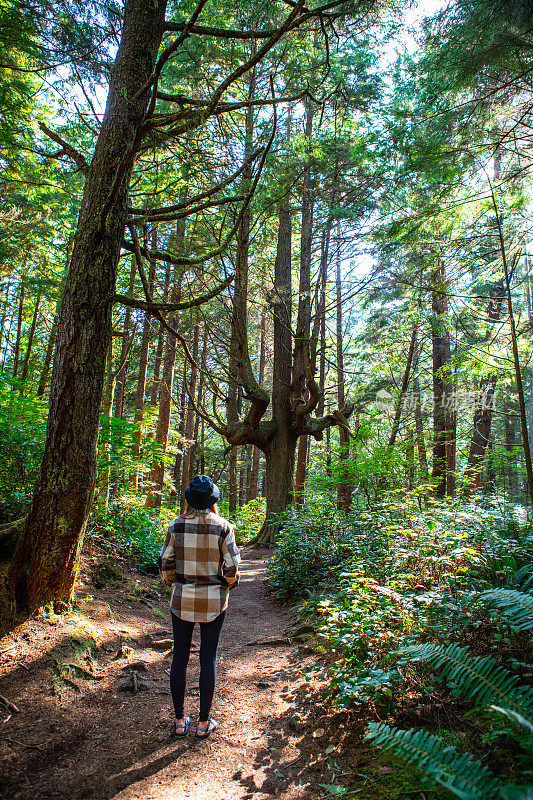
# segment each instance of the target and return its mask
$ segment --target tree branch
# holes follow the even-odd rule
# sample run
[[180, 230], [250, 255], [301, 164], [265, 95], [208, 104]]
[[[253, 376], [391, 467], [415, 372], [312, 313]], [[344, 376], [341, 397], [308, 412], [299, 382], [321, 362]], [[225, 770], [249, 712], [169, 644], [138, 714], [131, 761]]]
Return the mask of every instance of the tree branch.
[[69, 156], [77, 165], [81, 172], [85, 175], [87, 175], [89, 169], [89, 165], [83, 154], [67, 142], [55, 132], [48, 128], [42, 121], [39, 125], [40, 130], [48, 136], [51, 140], [60, 145], [62, 149], [53, 156], [57, 158], [63, 156], [63, 154]]
[[[243, 31], [199, 25], [195, 25], [188, 28], [189, 36], [194, 34], [229, 39], [239, 39], [243, 40], [269, 38], [277, 31], [275, 29], [260, 31], [261, 30]], [[185, 30], [187, 23], [167, 23], [164, 30], [168, 31], [181, 32]]]
[[[274, 106], [281, 103], [298, 102], [309, 92], [303, 91], [296, 95], [275, 98], [248, 100], [244, 101], [220, 103], [216, 106], [215, 110], [211, 112], [210, 116], [217, 116], [221, 114], [252, 107]], [[180, 120], [188, 117], [192, 118], [199, 113], [195, 109], [187, 110], [183, 109], [178, 112], [171, 114], [152, 115], [150, 123], [145, 126], [149, 129], [159, 129], [164, 126], [172, 124]], [[179, 103], [179, 96], [166, 95], [166, 99]], [[165, 135], [170, 136], [176, 135], [171, 131], [167, 131]], [[207, 101], [201, 105], [208, 106]]]
[[114, 301], [133, 308], [143, 310], [149, 313], [158, 312], [167, 313], [186, 310], [204, 304], [222, 292], [233, 282], [235, 276], [232, 274], [212, 290], [189, 301], [174, 303], [159, 303], [155, 301], [142, 301], [125, 295], [115, 294]]
[[195, 206], [188, 207], [187, 210], [181, 212], [171, 212], [161, 213], [147, 212], [141, 219], [137, 220], [137, 224], [148, 222], [176, 221], [182, 219], [206, 209], [227, 204], [233, 202], [239, 202], [246, 199], [246, 195], [240, 195], [206, 202]]
[[[139, 252], [139, 260], [143, 256], [148, 259], [153, 258], [177, 265], [182, 265], [190, 267], [203, 263], [223, 253], [239, 228], [246, 210], [253, 197], [267, 157], [273, 142], [276, 128], [274, 124], [273, 131], [265, 148], [262, 153], [262, 157], [250, 189], [234, 224], [227, 235], [223, 243], [218, 247], [201, 257], [194, 259], [173, 256], [169, 253], [164, 251], [149, 251], [145, 248], [140, 248], [136, 235], [133, 243], [123, 239], [122, 247], [130, 252], [136, 253], [136, 247]], [[128, 222], [128, 227], [133, 236], [134, 226]], [[153, 301], [147, 295], [147, 299], [153, 304]], [[143, 284], [143, 288], [146, 296], [146, 291]]]
[[144, 293], [148, 304], [153, 307], [146, 311], [158, 319], [165, 329], [169, 331], [181, 344], [188, 360], [193, 366], [198, 367], [197, 363], [190, 352], [187, 344], [185, 340], [177, 330], [167, 323], [165, 319], [159, 311], [153, 308], [154, 304], [153, 299], [151, 296], [149, 283], [143, 266], [137, 233], [133, 225], [129, 225], [130, 231], [133, 241], [135, 258]]
[[258, 148], [250, 157], [238, 170], [222, 181], [209, 189], [186, 200], [174, 205], [156, 208], [148, 211], [145, 209], [129, 208], [128, 213], [134, 215], [144, 215], [148, 213], [155, 214], [161, 214], [170, 213], [183, 210], [193, 203], [198, 203], [225, 188], [237, 178], [238, 178], [248, 164], [253, 161], [263, 152], [263, 148]]
[[323, 438], [323, 431], [332, 426], [338, 426], [343, 428], [351, 434], [347, 420], [352, 413], [355, 407], [354, 403], [347, 403], [342, 410], [336, 410], [331, 413], [320, 418], [307, 417], [299, 429], [300, 434], [312, 435], [315, 439], [320, 440]]

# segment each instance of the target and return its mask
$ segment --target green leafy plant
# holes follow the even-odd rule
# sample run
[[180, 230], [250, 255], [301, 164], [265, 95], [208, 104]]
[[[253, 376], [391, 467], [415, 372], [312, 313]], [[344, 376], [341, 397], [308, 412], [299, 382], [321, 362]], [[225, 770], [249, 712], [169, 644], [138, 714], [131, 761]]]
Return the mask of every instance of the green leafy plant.
[[154, 570], [164, 539], [166, 531], [166, 526], [175, 515], [174, 511], [170, 510], [165, 514], [152, 514], [141, 505], [143, 499], [131, 498], [123, 498], [104, 509], [95, 509], [92, 519], [94, 531], [108, 538], [112, 537], [119, 541], [137, 560], [140, 566], [150, 570]]
[[392, 753], [419, 770], [427, 783], [440, 785], [462, 800], [486, 800], [498, 794], [501, 784], [486, 767], [466, 753], [459, 752], [454, 746], [446, 745], [442, 738], [423, 730], [401, 730], [382, 723], [370, 723], [366, 737], [373, 745]]
[[[239, 545], [243, 545], [248, 543], [253, 540], [260, 530], [264, 520], [266, 508], [266, 499], [262, 497], [258, 497], [237, 509], [232, 520], [235, 526], [235, 532], [236, 540]], [[226, 504], [221, 504], [221, 511], [224, 516], [229, 516]]]
[[488, 706], [495, 703], [530, 718], [530, 724], [533, 724], [533, 687], [520, 684], [521, 678], [497, 664], [491, 656], [474, 656], [467, 647], [461, 647], [455, 644], [443, 645], [429, 643], [406, 648], [401, 651], [402, 662], [412, 663], [423, 662], [435, 670], [439, 670], [448, 683], [453, 685], [455, 693], [466, 697], [481, 706]]
[[[472, 654], [467, 647], [460, 647], [454, 644], [446, 646], [431, 643], [403, 649], [401, 656], [411, 663], [423, 662], [441, 675], [454, 689], [454, 693], [474, 701], [476, 705], [506, 718], [509, 724], [505, 732], [518, 743], [526, 754], [533, 756], [533, 687], [520, 683], [520, 678], [499, 665], [490, 657], [483, 657]], [[403, 730], [378, 723], [370, 723], [366, 738], [374, 745], [392, 753], [418, 769], [426, 781], [443, 786], [462, 800], [486, 800], [493, 797], [514, 800], [530, 798], [533, 792], [532, 786], [501, 783], [483, 764], [468, 753], [461, 753], [444, 742], [442, 738], [423, 730]], [[525, 780], [533, 774], [527, 770], [524, 775]]]
[[321, 585], [334, 584], [345, 563], [356, 554], [350, 528], [342, 525], [339, 514], [331, 503], [326, 506], [318, 503], [302, 512], [290, 512], [284, 520], [276, 550], [267, 567], [271, 591], [280, 599], [308, 597]]
[[43, 402], [21, 396], [6, 378], [0, 374], [0, 480], [0, 522], [7, 522], [23, 516], [28, 509], [43, 453], [47, 409]]
[[475, 599], [490, 609], [497, 609], [499, 613], [503, 615], [515, 629], [524, 631], [529, 630], [533, 630], [533, 592], [528, 592], [511, 589], [506, 589], [500, 588], [498, 589], [488, 590], [478, 595]]

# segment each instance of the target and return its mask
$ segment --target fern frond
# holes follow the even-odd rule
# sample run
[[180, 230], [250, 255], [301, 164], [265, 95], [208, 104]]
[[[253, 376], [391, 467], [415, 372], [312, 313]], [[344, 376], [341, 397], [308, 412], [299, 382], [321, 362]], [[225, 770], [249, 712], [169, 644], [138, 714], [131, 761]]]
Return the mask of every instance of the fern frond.
[[448, 646], [428, 643], [403, 649], [400, 653], [416, 662], [426, 662], [435, 669], [441, 668], [443, 676], [449, 681], [453, 681], [460, 693], [482, 706], [486, 706], [492, 703], [509, 709], [523, 716], [533, 723], [533, 686], [519, 685], [520, 677], [497, 665], [491, 656], [473, 656], [468, 648], [452, 644]]
[[533, 735], [533, 726], [532, 722], [517, 712], [507, 708], [503, 708], [495, 705], [490, 705], [489, 709], [497, 712], [502, 714], [512, 721], [516, 723], [525, 729], [529, 734]]
[[533, 800], [533, 786], [520, 786], [510, 785], [504, 787], [501, 794], [502, 800]]
[[497, 608], [504, 616], [508, 618], [512, 625], [519, 630], [533, 630], [533, 593], [518, 590], [504, 589], [493, 589], [481, 593], [477, 595], [476, 600], [484, 603], [490, 608]]
[[520, 568], [516, 573], [514, 577], [516, 584], [520, 587], [520, 591], [524, 592], [533, 590], [533, 565], [527, 564]]
[[472, 760], [469, 754], [461, 753], [454, 747], [445, 744], [441, 738], [426, 731], [413, 729], [403, 730], [390, 727], [382, 723], [370, 723], [366, 737], [374, 745], [389, 751], [422, 772], [427, 779], [446, 788], [461, 800], [485, 800], [499, 795], [502, 785], [490, 772], [487, 768], [478, 761]]

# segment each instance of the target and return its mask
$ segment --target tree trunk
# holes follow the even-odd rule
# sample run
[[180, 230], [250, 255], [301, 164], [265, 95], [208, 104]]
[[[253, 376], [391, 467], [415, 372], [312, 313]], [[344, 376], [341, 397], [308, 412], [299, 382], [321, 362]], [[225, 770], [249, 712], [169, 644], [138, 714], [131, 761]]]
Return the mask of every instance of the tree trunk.
[[164, 30], [165, 0], [147, 3], [143, 0], [131, 0], [125, 5], [121, 40], [111, 75], [106, 110], [87, 177], [67, 280], [60, 310], [59, 329], [50, 394], [50, 410], [42, 467], [25, 527], [10, 568], [9, 579], [19, 601], [25, 601], [32, 611], [48, 601], [67, 603], [71, 598], [84, 533], [96, 479], [96, 450], [106, 357], [112, 332], [111, 320], [117, 268], [127, 215], [127, 199], [133, 158], [125, 160], [125, 155], [134, 150], [150, 96], [150, 81]]
[[199, 474], [205, 474], [205, 422], [202, 417], [201, 424], [201, 446], [200, 459]]
[[[46, 351], [40, 376], [36, 397], [42, 397], [45, 393], [55, 348], [60, 305], [60, 299], [58, 299], [55, 306], [54, 314]], [[73, 243], [73, 236], [70, 234], [66, 244], [66, 254], [65, 265], [61, 281], [61, 289], [63, 292], [66, 277], [68, 272], [69, 261], [71, 256]]]
[[233, 447], [229, 453], [228, 466], [228, 478], [229, 484], [228, 501], [228, 511], [231, 518], [234, 515], [236, 511], [238, 503], [237, 480], [237, 471], [238, 449], [237, 447]]
[[2, 317], [0, 324], [0, 353], [1, 355], [4, 335], [5, 325], [7, 317], [9, 306], [9, 296], [11, 285], [11, 277], [8, 281], [5, 294], [5, 299], [3, 304]]
[[508, 398], [504, 396], [503, 409], [504, 413], [505, 441], [505, 445], [508, 455], [507, 466], [508, 488], [509, 500], [517, 502], [519, 498], [519, 493], [518, 478], [516, 466], [517, 457], [516, 450], [517, 446], [516, 435], [515, 417], [513, 413], [514, 410]]
[[[158, 396], [161, 379], [161, 370], [163, 362], [163, 351], [165, 339], [165, 328], [161, 323], [159, 329], [154, 366], [154, 370], [151, 390], [150, 403], [153, 407], [157, 405]], [[165, 275], [165, 281], [163, 295], [163, 301], [166, 302], [168, 295], [170, 283], [170, 264], [167, 264]]]
[[[201, 420], [200, 416], [195, 409], [194, 420], [193, 443], [190, 449], [189, 458], [189, 474], [190, 480], [196, 474], [195, 470], [197, 449], [198, 449], [198, 442], [200, 431], [200, 424]], [[204, 375], [201, 371], [199, 381], [197, 397], [197, 404], [200, 408], [203, 401], [204, 381]], [[205, 353], [205, 346], [204, 348], [204, 355]]]
[[413, 358], [416, 348], [416, 341], [418, 333], [418, 325], [416, 322], [413, 327], [407, 354], [405, 367], [398, 400], [392, 427], [388, 442], [388, 448], [394, 447], [399, 429], [404, 401], [407, 392]]
[[485, 461], [486, 473], [483, 488], [484, 494], [494, 494], [496, 490], [496, 478], [494, 464], [493, 443], [490, 439], [487, 445], [487, 455]]
[[294, 503], [297, 508], [302, 508], [304, 504], [304, 492], [307, 468], [308, 440], [308, 435], [301, 435], [298, 441], [298, 445], [294, 483]]
[[16, 311], [13, 307], [11, 314], [9, 322], [7, 328], [6, 339], [3, 356], [2, 358], [1, 371], [4, 371], [8, 352], [9, 350], [9, 345], [11, 336], [11, 332]]
[[[126, 306], [121, 340], [121, 347], [118, 366], [119, 370], [116, 379], [114, 403], [114, 418], [123, 419], [126, 387], [126, 381], [128, 370], [128, 352], [130, 345], [130, 338], [131, 316], [132, 310], [130, 306]], [[136, 264], [135, 259], [132, 255], [130, 275], [128, 286], [128, 294], [132, 297], [134, 289], [136, 270]], [[155, 251], [157, 245], [157, 239], [154, 244], [152, 240], [152, 246]]]
[[[252, 455], [250, 475], [250, 479], [248, 484], [247, 499], [247, 503], [258, 497], [258, 486], [260, 459], [261, 452], [257, 446], [252, 445]], [[259, 357], [259, 385], [263, 386], [265, 377], [266, 357], [266, 330], [267, 312], [263, 308], [261, 316], [260, 350]]]
[[414, 489], [416, 471], [415, 467], [414, 444], [415, 438], [411, 430], [407, 439], [406, 448], [407, 474], [407, 481], [409, 492]]
[[417, 342], [415, 338], [415, 343], [413, 355], [413, 386], [414, 406], [415, 426], [419, 465], [420, 473], [420, 477], [423, 483], [427, 484], [429, 480], [429, 473], [424, 433], [419, 378], [419, 359]]
[[251, 481], [252, 475], [253, 461], [254, 445], [250, 444], [246, 447], [246, 465], [245, 488], [246, 490], [244, 495], [241, 499], [241, 504], [243, 505], [249, 502], [250, 496]]
[[507, 302], [511, 339], [511, 345], [519, 409], [519, 414], [528, 487], [529, 500], [533, 504], [533, 469], [527, 424], [527, 415], [521, 369], [518, 348], [518, 343], [511, 291], [511, 276], [509, 272], [501, 222], [493, 189], [491, 191], [495, 214], [495, 219], [498, 231], [501, 258], [504, 275], [505, 293]]
[[331, 429], [328, 427], [326, 430], [326, 460], [325, 469], [326, 475], [331, 476], [332, 468], [331, 443]]
[[465, 495], [470, 495], [478, 491], [480, 484], [480, 477], [486, 450], [490, 440], [495, 391], [497, 380], [497, 375], [490, 375], [480, 381], [479, 393], [476, 399], [473, 421], [473, 431], [471, 439], [465, 475], [467, 483], [465, 487]]
[[25, 290], [24, 280], [22, 280], [19, 297], [19, 301], [17, 321], [17, 331], [15, 343], [13, 370], [13, 378], [17, 377], [19, 362], [20, 347], [22, 331], [23, 309], [24, 304]]
[[455, 445], [450, 440], [450, 403], [451, 397], [449, 372], [451, 360], [450, 338], [446, 320], [447, 306], [446, 294], [444, 293], [445, 279], [444, 267], [441, 265], [435, 269], [433, 274], [434, 286], [439, 288], [443, 291], [434, 290], [432, 294], [432, 355], [433, 377], [433, 427], [434, 431], [433, 446], [433, 471], [432, 476], [436, 483], [436, 496], [441, 499], [446, 495], [449, 460], [449, 449]]
[[319, 388], [320, 398], [317, 407], [317, 416], [323, 416], [325, 408], [325, 388], [326, 366], [326, 350], [327, 346], [326, 339], [326, 290], [329, 250], [330, 234], [330, 230], [328, 229], [324, 240], [322, 252], [321, 281], [321, 289], [320, 287], [321, 298], [319, 314], [320, 334], [319, 365]]
[[[141, 442], [143, 431], [143, 425], [146, 385], [146, 380], [151, 329], [151, 319], [149, 314], [145, 313], [144, 318], [140, 352], [135, 402], [135, 411], [134, 418], [137, 426], [133, 435], [133, 454], [134, 458], [139, 458], [141, 450]], [[148, 280], [150, 291], [153, 292], [156, 264], [155, 260], [150, 261]], [[139, 470], [137, 468], [131, 477], [131, 484], [133, 489], [137, 490], [138, 486]]]
[[[304, 388], [307, 375], [306, 362], [312, 358], [309, 338], [311, 323], [311, 294], [310, 269], [311, 265], [314, 201], [312, 193], [312, 181], [310, 159], [308, 158], [302, 181], [302, 207], [300, 257], [300, 291], [298, 319], [301, 323], [296, 335], [293, 381], [293, 391], [306, 395]], [[297, 507], [303, 507], [307, 465], [308, 437], [304, 434], [299, 438], [296, 471], [294, 482], [294, 501]], [[306, 126], [305, 133], [309, 148], [313, 121], [313, 105], [307, 101], [306, 108]]]
[[[529, 382], [527, 404], [527, 415], [528, 437], [530, 446], [530, 450], [533, 446], [533, 374], [531, 374]], [[528, 269], [528, 273], [525, 284], [525, 293], [528, 317], [528, 321], [530, 326], [530, 331], [533, 331], [533, 303], [531, 293], [531, 280], [529, 272], [530, 268], [530, 256], [527, 257]]]
[[[193, 403], [195, 398], [193, 393], [192, 399], [189, 403], [194, 421], [192, 431], [192, 443], [187, 448], [186, 455], [188, 466], [187, 484], [196, 473], [195, 469], [201, 418], [199, 414], [194, 407]], [[194, 383], [198, 382], [197, 400], [196, 407], [201, 408], [203, 402], [204, 382], [204, 370], [200, 371], [199, 382], [197, 375], [197, 370], [193, 368], [191, 376], [191, 381], [194, 376]], [[204, 327], [204, 333], [201, 358], [201, 363], [205, 363], [204, 362], [206, 352], [207, 332]], [[198, 346], [195, 338], [193, 345], [193, 353], [198, 351]], [[185, 420], [185, 425], [190, 421], [188, 417]], [[180, 502], [184, 495], [180, 494]], [[183, 492], [187, 486], [183, 485]], [[199, 343], [199, 330], [198, 332], [198, 345]], [[195, 391], [195, 385], [192, 390]]]
[[[340, 224], [337, 222], [336, 271], [336, 351], [337, 395], [338, 408], [343, 409], [345, 402], [345, 386], [343, 344], [342, 304], [341, 259]], [[346, 471], [343, 467], [343, 463], [349, 459], [349, 452], [350, 438], [348, 433], [342, 426], [338, 428], [339, 437], [340, 482], [337, 488], [337, 509], [347, 511], [350, 507], [352, 496], [352, 489], [347, 478]]]
[[239, 488], [238, 497], [239, 507], [244, 505], [245, 503], [247, 484], [248, 460], [247, 461], [248, 446], [247, 446], [240, 449], [241, 460], [239, 466]]
[[[194, 430], [194, 426], [196, 414], [194, 406], [195, 401], [198, 371], [194, 365], [191, 365], [190, 376], [187, 395], [187, 409], [184, 436], [186, 440], [184, 444], [181, 484], [181, 507], [184, 508], [185, 500], [185, 490], [189, 485], [191, 477], [191, 450], [193, 442]], [[194, 361], [198, 362], [200, 331], [200, 325], [196, 323], [193, 334], [193, 348], [192, 353]]]
[[[172, 332], [167, 331], [160, 389], [159, 394], [159, 409], [156, 433], [156, 442], [161, 451], [166, 452], [171, 418], [173, 385], [177, 346], [176, 336]], [[160, 460], [154, 460], [150, 476], [151, 487], [146, 499], [146, 508], [161, 508], [162, 492], [164, 480], [164, 462]], [[174, 282], [171, 293], [171, 303], [180, 302], [181, 296], [182, 274], [174, 275]], [[186, 226], [182, 223], [176, 233], [177, 245], [182, 250]], [[177, 327], [177, 317], [173, 316], [170, 321], [173, 327]]]
[[174, 464], [173, 473], [173, 478], [175, 494], [175, 498], [181, 500], [181, 469], [184, 445], [182, 440], [184, 436], [187, 399], [187, 379], [188, 360], [184, 358], [183, 370], [178, 413], [178, 433], [181, 438], [179, 442]]
[[52, 323], [52, 325], [43, 362], [43, 366], [40, 375], [36, 396], [38, 398], [42, 397], [45, 392], [55, 347], [57, 336], [57, 331], [58, 311], [56, 310]]
[[39, 310], [42, 293], [39, 290], [35, 303], [34, 311], [28, 337], [28, 341], [20, 380], [21, 380], [20, 394], [23, 394], [24, 390], [24, 385], [27, 380], [29, 371], [29, 366], [34, 337], [37, 324]]
[[110, 463], [112, 444], [111, 421], [116, 382], [116, 377], [114, 369], [113, 344], [112, 338], [110, 339], [107, 356], [107, 379], [103, 399], [101, 415], [105, 421], [102, 427], [102, 451], [106, 462], [99, 476], [98, 496], [104, 507], [107, 507], [109, 503], [110, 481], [111, 470]]
[[294, 464], [297, 436], [292, 425], [291, 392], [292, 341], [291, 328], [291, 304], [292, 292], [291, 269], [291, 220], [288, 194], [281, 203], [279, 209], [279, 227], [277, 249], [274, 271], [273, 314], [274, 318], [272, 416], [276, 426], [276, 431], [266, 447], [266, 474], [265, 487], [267, 507], [265, 521], [260, 533], [259, 540], [268, 545], [274, 542], [279, 526], [279, 517], [287, 508], [292, 498]]

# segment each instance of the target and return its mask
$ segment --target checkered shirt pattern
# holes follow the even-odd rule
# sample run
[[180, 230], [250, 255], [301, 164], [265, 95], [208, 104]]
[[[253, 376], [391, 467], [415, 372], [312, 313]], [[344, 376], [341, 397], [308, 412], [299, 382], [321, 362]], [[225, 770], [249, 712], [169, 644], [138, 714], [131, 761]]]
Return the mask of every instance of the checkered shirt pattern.
[[184, 620], [195, 622], [210, 622], [227, 608], [229, 590], [238, 584], [239, 579], [238, 566], [241, 559], [236, 545], [233, 526], [223, 518], [209, 510], [194, 516], [180, 516], [170, 524], [158, 563], [161, 577], [165, 584], [173, 587], [170, 605], [172, 612]]

